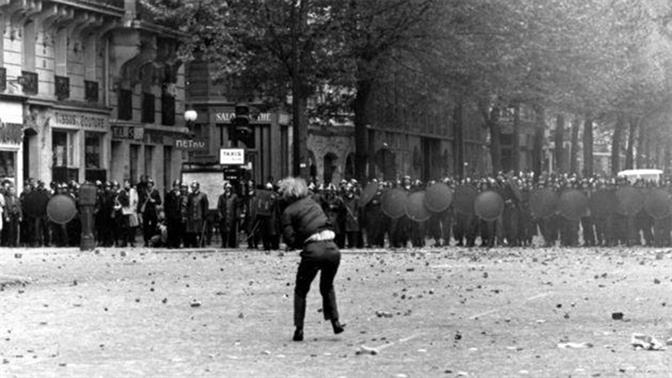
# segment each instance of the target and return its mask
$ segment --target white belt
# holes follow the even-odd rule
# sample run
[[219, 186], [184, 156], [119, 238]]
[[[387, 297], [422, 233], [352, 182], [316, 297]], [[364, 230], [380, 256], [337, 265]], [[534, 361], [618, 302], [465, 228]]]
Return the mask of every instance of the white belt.
[[324, 230], [322, 231], [314, 234], [309, 237], [305, 240], [305, 243], [312, 242], [325, 241], [334, 240], [335, 238], [335, 234], [333, 231], [329, 230]]

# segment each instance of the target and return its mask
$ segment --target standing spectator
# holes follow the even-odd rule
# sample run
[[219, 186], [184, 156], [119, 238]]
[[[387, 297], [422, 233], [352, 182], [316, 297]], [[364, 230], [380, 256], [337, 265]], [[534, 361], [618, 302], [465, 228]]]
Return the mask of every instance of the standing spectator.
[[30, 246], [34, 243], [35, 237], [34, 226], [35, 222], [33, 217], [29, 213], [25, 211], [26, 209], [27, 203], [26, 199], [33, 190], [34, 188], [32, 180], [27, 180], [24, 182], [24, 186], [23, 190], [19, 196], [19, 200], [21, 204], [22, 213], [24, 214], [23, 219], [20, 226], [20, 242], [22, 246]]
[[22, 220], [22, 211], [20, 201], [16, 194], [16, 188], [13, 186], [8, 186], [5, 197], [4, 222], [3, 230], [6, 230], [7, 234], [6, 246], [13, 247], [18, 246], [19, 226]]
[[139, 225], [139, 221], [137, 215], [138, 203], [139, 201], [137, 192], [129, 180], [124, 180], [124, 188], [119, 193], [118, 200], [121, 205], [121, 213], [123, 217], [122, 228], [122, 247], [126, 247], [129, 243], [131, 247], [135, 247], [135, 240], [137, 229]]
[[172, 188], [165, 196], [165, 204], [164, 209], [166, 218], [167, 238], [167, 244], [168, 248], [179, 248], [181, 243], [183, 228], [181, 227], [182, 223], [181, 204], [180, 181], [176, 179], [173, 183]]
[[239, 199], [236, 193], [233, 192], [231, 184], [229, 182], [225, 182], [224, 187], [224, 192], [219, 196], [218, 201], [217, 209], [219, 220], [219, 225], [221, 240], [221, 248], [238, 248], [238, 223], [240, 215], [240, 208]]
[[48, 219], [46, 215], [46, 205], [51, 197], [53, 192], [49, 189], [48, 189], [43, 181], [38, 180], [36, 190], [39, 194], [40, 199], [39, 202], [44, 204], [44, 208], [41, 215], [34, 219], [34, 228], [37, 245], [46, 247], [50, 246], [51, 240], [50, 233], [50, 229], [48, 226]]
[[356, 195], [352, 184], [347, 183], [344, 190], [345, 191], [343, 201], [345, 211], [344, 220], [345, 218], [344, 225], [348, 248], [354, 248], [358, 245], [360, 230], [360, 219], [359, 196]]
[[145, 193], [143, 196], [145, 201], [140, 204], [140, 211], [142, 215], [144, 246], [148, 248], [151, 237], [156, 234], [157, 223], [158, 219], [157, 208], [162, 202], [159, 191], [155, 187], [154, 181], [149, 177], [144, 187]]
[[204, 233], [205, 221], [209, 206], [207, 196], [200, 191], [200, 184], [196, 181], [191, 182], [191, 193], [189, 193], [188, 202], [188, 213], [186, 227], [187, 241], [185, 242], [185, 246], [196, 247], [202, 247], [202, 238]]

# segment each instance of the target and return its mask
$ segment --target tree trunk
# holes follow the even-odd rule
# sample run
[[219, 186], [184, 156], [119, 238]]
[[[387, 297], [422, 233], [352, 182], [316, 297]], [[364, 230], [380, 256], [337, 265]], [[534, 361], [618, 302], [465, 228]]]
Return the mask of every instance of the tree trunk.
[[458, 179], [463, 179], [465, 174], [464, 167], [465, 159], [464, 155], [463, 114], [463, 105], [460, 101], [455, 107], [453, 113], [453, 140], [454, 162], [454, 173]]
[[621, 114], [619, 114], [615, 125], [614, 132], [612, 137], [611, 156], [611, 172], [612, 176], [616, 176], [620, 169], [620, 154], [622, 134], [625, 123], [624, 116]]
[[640, 169], [646, 167], [646, 161], [645, 154], [646, 156], [645, 145], [646, 143], [645, 124], [643, 123], [639, 125], [636, 156], [635, 160], [636, 162], [636, 168]]
[[307, 133], [308, 129], [307, 106], [308, 93], [304, 74], [302, 57], [299, 47], [299, 36], [302, 35], [306, 23], [307, 15], [307, 7], [305, 2], [302, 3], [296, 0], [292, 7], [291, 22], [291, 31], [292, 37], [291, 42], [292, 46], [291, 65], [289, 72], [291, 77], [292, 105], [293, 145], [293, 164], [292, 171], [294, 176], [308, 178], [309, 174], [309, 170], [307, 148]]
[[361, 183], [368, 179], [366, 170], [369, 159], [368, 122], [366, 111], [367, 104], [371, 93], [372, 85], [372, 81], [367, 79], [365, 80], [358, 80], [356, 86], [357, 92], [353, 104], [354, 118], [355, 156], [355, 176]]
[[583, 145], [583, 157], [584, 162], [583, 177], [589, 177], [593, 176], [593, 121], [590, 116], [586, 116], [584, 124]]
[[519, 144], [520, 132], [520, 104], [516, 103], [514, 108], [513, 131], [513, 136], [511, 156], [511, 169], [514, 173], [514, 175], [518, 175], [520, 168], [520, 148]]
[[539, 178], [542, 172], [543, 166], [543, 149], [545, 125], [545, 109], [541, 106], [536, 106], [535, 109], [536, 121], [534, 137], [534, 142], [532, 152], [532, 165], [535, 178]]
[[564, 137], [564, 123], [565, 125], [564, 115], [558, 114], [556, 117], [556, 129], [554, 141], [555, 153], [555, 161], [556, 171], [562, 173], [566, 172], [566, 169], [564, 157], [564, 149], [563, 145]]
[[633, 155], [634, 150], [635, 134], [637, 130], [637, 121], [633, 116], [629, 120], [629, 130], [628, 135], [626, 155], [625, 164], [625, 169], [633, 169], [634, 156]]
[[309, 172], [307, 146], [307, 133], [308, 129], [307, 108], [307, 99], [303, 92], [300, 82], [299, 87], [295, 87], [296, 83], [294, 83], [292, 91], [293, 95], [292, 107], [293, 143], [293, 167], [292, 172], [294, 176], [308, 178]]
[[579, 145], [578, 140], [580, 124], [580, 120], [578, 117], [574, 117], [571, 128], [571, 138], [570, 163], [570, 173], [575, 174], [579, 174], [578, 167], [578, 161]]
[[493, 174], [495, 175], [499, 173], [502, 169], [501, 158], [501, 131], [498, 116], [498, 108], [493, 108], [490, 114], [488, 121], [488, 128], [490, 132], [490, 150]]

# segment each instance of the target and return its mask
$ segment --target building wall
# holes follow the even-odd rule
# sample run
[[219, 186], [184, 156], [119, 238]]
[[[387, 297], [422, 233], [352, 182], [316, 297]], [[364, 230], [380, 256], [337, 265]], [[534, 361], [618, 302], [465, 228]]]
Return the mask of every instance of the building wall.
[[[181, 114], [184, 109], [184, 75], [176, 58], [177, 41], [181, 37], [174, 32], [138, 18], [128, 9], [135, 8], [135, 1], [87, 3], [84, 7], [72, 2], [8, 0], [0, 5], [0, 13], [5, 29], [0, 41], [2, 66], [5, 70], [5, 81], [0, 75], [0, 107], [20, 104], [23, 110], [21, 120], [2, 120], [11, 131], [15, 124], [19, 131], [12, 141], [0, 142], [0, 177], [8, 170], [3, 167], [4, 151], [13, 151], [15, 170], [12, 180], [17, 182], [20, 190], [23, 179], [30, 177], [44, 182], [74, 180], [137, 180], [143, 173], [153, 176], [159, 188], [164, 188], [164, 177], [178, 177], [182, 157], [180, 152], [170, 148], [176, 139], [185, 136], [184, 122], [178, 114], [171, 124], [163, 124], [161, 95], [168, 89], [175, 100], [174, 113]], [[131, 119], [118, 120], [118, 90], [123, 87], [131, 90], [133, 110]], [[142, 93], [154, 93], [154, 122], [142, 122]], [[129, 154], [134, 150], [138, 158], [131, 162]], [[164, 151], [169, 151], [172, 159], [164, 159]]]

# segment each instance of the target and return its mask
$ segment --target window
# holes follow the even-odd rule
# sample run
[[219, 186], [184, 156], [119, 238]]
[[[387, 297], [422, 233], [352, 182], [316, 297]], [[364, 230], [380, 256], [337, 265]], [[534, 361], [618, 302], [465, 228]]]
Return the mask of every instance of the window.
[[74, 133], [65, 131], [54, 131], [52, 135], [53, 166], [54, 167], [66, 167], [74, 165], [74, 154], [73, 141]]
[[0, 179], [3, 180], [7, 178], [16, 179], [15, 165], [15, 161], [16, 153], [12, 151], [0, 151]]
[[120, 89], [118, 99], [118, 119], [123, 120], [132, 120], [133, 113], [132, 104], [132, 91], [128, 89]]
[[101, 166], [101, 134], [92, 132], [85, 132], [85, 165], [86, 169], [99, 169]]
[[141, 122], [148, 123], [155, 123], [155, 96], [150, 93], [143, 93], [142, 110], [142, 115]]
[[52, 180], [56, 182], [66, 182], [72, 180], [79, 181], [79, 168], [76, 167], [75, 158], [74, 145], [75, 133], [73, 132], [54, 130], [52, 134], [52, 160]]
[[153, 173], [152, 169], [153, 167], [153, 160], [154, 146], [146, 145], [144, 151], [145, 151], [144, 170], [145, 175], [152, 177]]
[[139, 153], [140, 145], [131, 144], [130, 149], [129, 160], [130, 180], [133, 184], [137, 183], [138, 173], [138, 167]]

